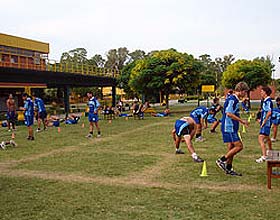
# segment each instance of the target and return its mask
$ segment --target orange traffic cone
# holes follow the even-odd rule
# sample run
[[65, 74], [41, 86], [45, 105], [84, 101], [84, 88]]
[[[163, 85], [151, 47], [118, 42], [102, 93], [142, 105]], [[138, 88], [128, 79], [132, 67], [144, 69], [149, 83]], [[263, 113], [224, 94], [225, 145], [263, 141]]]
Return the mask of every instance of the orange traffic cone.
[[58, 131], [59, 134], [61, 132], [61, 128], [59, 126], [57, 131]]
[[82, 122], [82, 128], [86, 127], [85, 126], [84, 122], [83, 124]]
[[15, 133], [13, 131], [11, 137], [13, 139], [15, 139]]

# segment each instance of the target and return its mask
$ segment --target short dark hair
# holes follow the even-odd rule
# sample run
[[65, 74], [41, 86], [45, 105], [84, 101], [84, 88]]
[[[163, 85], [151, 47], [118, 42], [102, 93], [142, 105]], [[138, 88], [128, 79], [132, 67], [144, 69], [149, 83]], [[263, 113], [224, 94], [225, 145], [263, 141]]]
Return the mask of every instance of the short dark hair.
[[279, 102], [280, 101], [280, 97], [277, 97], [276, 100], [276, 102]]
[[272, 91], [268, 86], [264, 86], [263, 88], [262, 86], [262, 90], [269, 96], [271, 95]]
[[28, 94], [27, 93], [23, 93], [22, 96], [23, 97], [28, 97]]

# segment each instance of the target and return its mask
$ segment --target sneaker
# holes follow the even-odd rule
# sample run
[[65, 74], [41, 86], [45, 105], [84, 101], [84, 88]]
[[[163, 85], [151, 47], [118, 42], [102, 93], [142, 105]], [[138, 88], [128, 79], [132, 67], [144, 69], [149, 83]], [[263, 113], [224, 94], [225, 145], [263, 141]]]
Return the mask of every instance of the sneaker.
[[206, 140], [206, 139], [201, 136], [197, 138], [196, 137], [195, 142], [202, 142]]
[[5, 144], [5, 142], [3, 140], [0, 145], [0, 146], [4, 151], [6, 149]]
[[175, 155], [176, 154], [186, 154], [180, 149], [176, 149]]
[[266, 158], [262, 156], [260, 158], [256, 159], [256, 163], [262, 163], [266, 161]]
[[32, 140], [33, 142], [34, 138], [32, 135], [32, 137], [30, 136], [26, 139], [28, 140]]
[[93, 137], [93, 135], [89, 133], [87, 136], [84, 137], [91, 138]]
[[276, 142], [276, 139], [275, 138], [271, 138], [272, 143], [273, 142]]
[[231, 170], [227, 170], [226, 174], [228, 175], [235, 176], [242, 176], [242, 174], [240, 173], [238, 173], [232, 169]]
[[36, 132], [40, 132], [41, 130], [42, 129], [38, 128], [37, 127]]
[[101, 134], [99, 134], [98, 133], [97, 138], [100, 138], [101, 136]]
[[8, 128], [8, 132], [11, 132], [13, 130], [9, 129]]
[[224, 162], [220, 159], [218, 159], [217, 161], [216, 159], [216, 164], [219, 168], [225, 172], [229, 172], [228, 171], [226, 167], [226, 163]]
[[198, 156], [195, 158], [193, 158], [193, 161], [199, 163], [205, 162], [204, 161], [204, 160]]
[[10, 142], [11, 146], [16, 147], [17, 147], [17, 145], [15, 141], [14, 140], [10, 140]]

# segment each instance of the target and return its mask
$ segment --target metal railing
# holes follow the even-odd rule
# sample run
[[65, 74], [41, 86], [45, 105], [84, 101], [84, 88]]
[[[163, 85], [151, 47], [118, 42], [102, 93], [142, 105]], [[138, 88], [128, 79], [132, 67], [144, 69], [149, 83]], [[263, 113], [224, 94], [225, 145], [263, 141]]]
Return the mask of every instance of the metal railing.
[[83, 64], [66, 63], [50, 62], [46, 62], [38, 64], [23, 63], [7, 62], [0, 61], [0, 67], [9, 67], [23, 69], [38, 70], [45, 71], [60, 72], [64, 72], [76, 74], [91, 75], [98, 76], [113, 77], [117, 77], [119, 73], [115, 70], [104, 68], [100, 68], [93, 65]]

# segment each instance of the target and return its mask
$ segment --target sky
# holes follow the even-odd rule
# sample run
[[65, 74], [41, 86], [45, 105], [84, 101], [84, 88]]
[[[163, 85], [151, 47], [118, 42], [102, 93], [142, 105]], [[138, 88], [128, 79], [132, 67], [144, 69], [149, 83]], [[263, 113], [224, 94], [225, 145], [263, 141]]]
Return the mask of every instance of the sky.
[[272, 78], [280, 78], [280, 31], [278, 22], [280, 22], [280, 0], [274, 0], [77, 0], [50, 0], [46, 1], [30, 0], [0, 0], [1, 14], [0, 33], [8, 34], [50, 43], [50, 51], [49, 58], [59, 60], [62, 53], [77, 48], [86, 48], [89, 58], [100, 53], [104, 58], [109, 50], [125, 47], [131, 52], [137, 49], [143, 49], [146, 53], [155, 50], [161, 50], [173, 48], [180, 52], [191, 54], [198, 58], [201, 54], [208, 54], [213, 59], [231, 54], [237, 59], [251, 59], [269, 55], [276, 67]]

